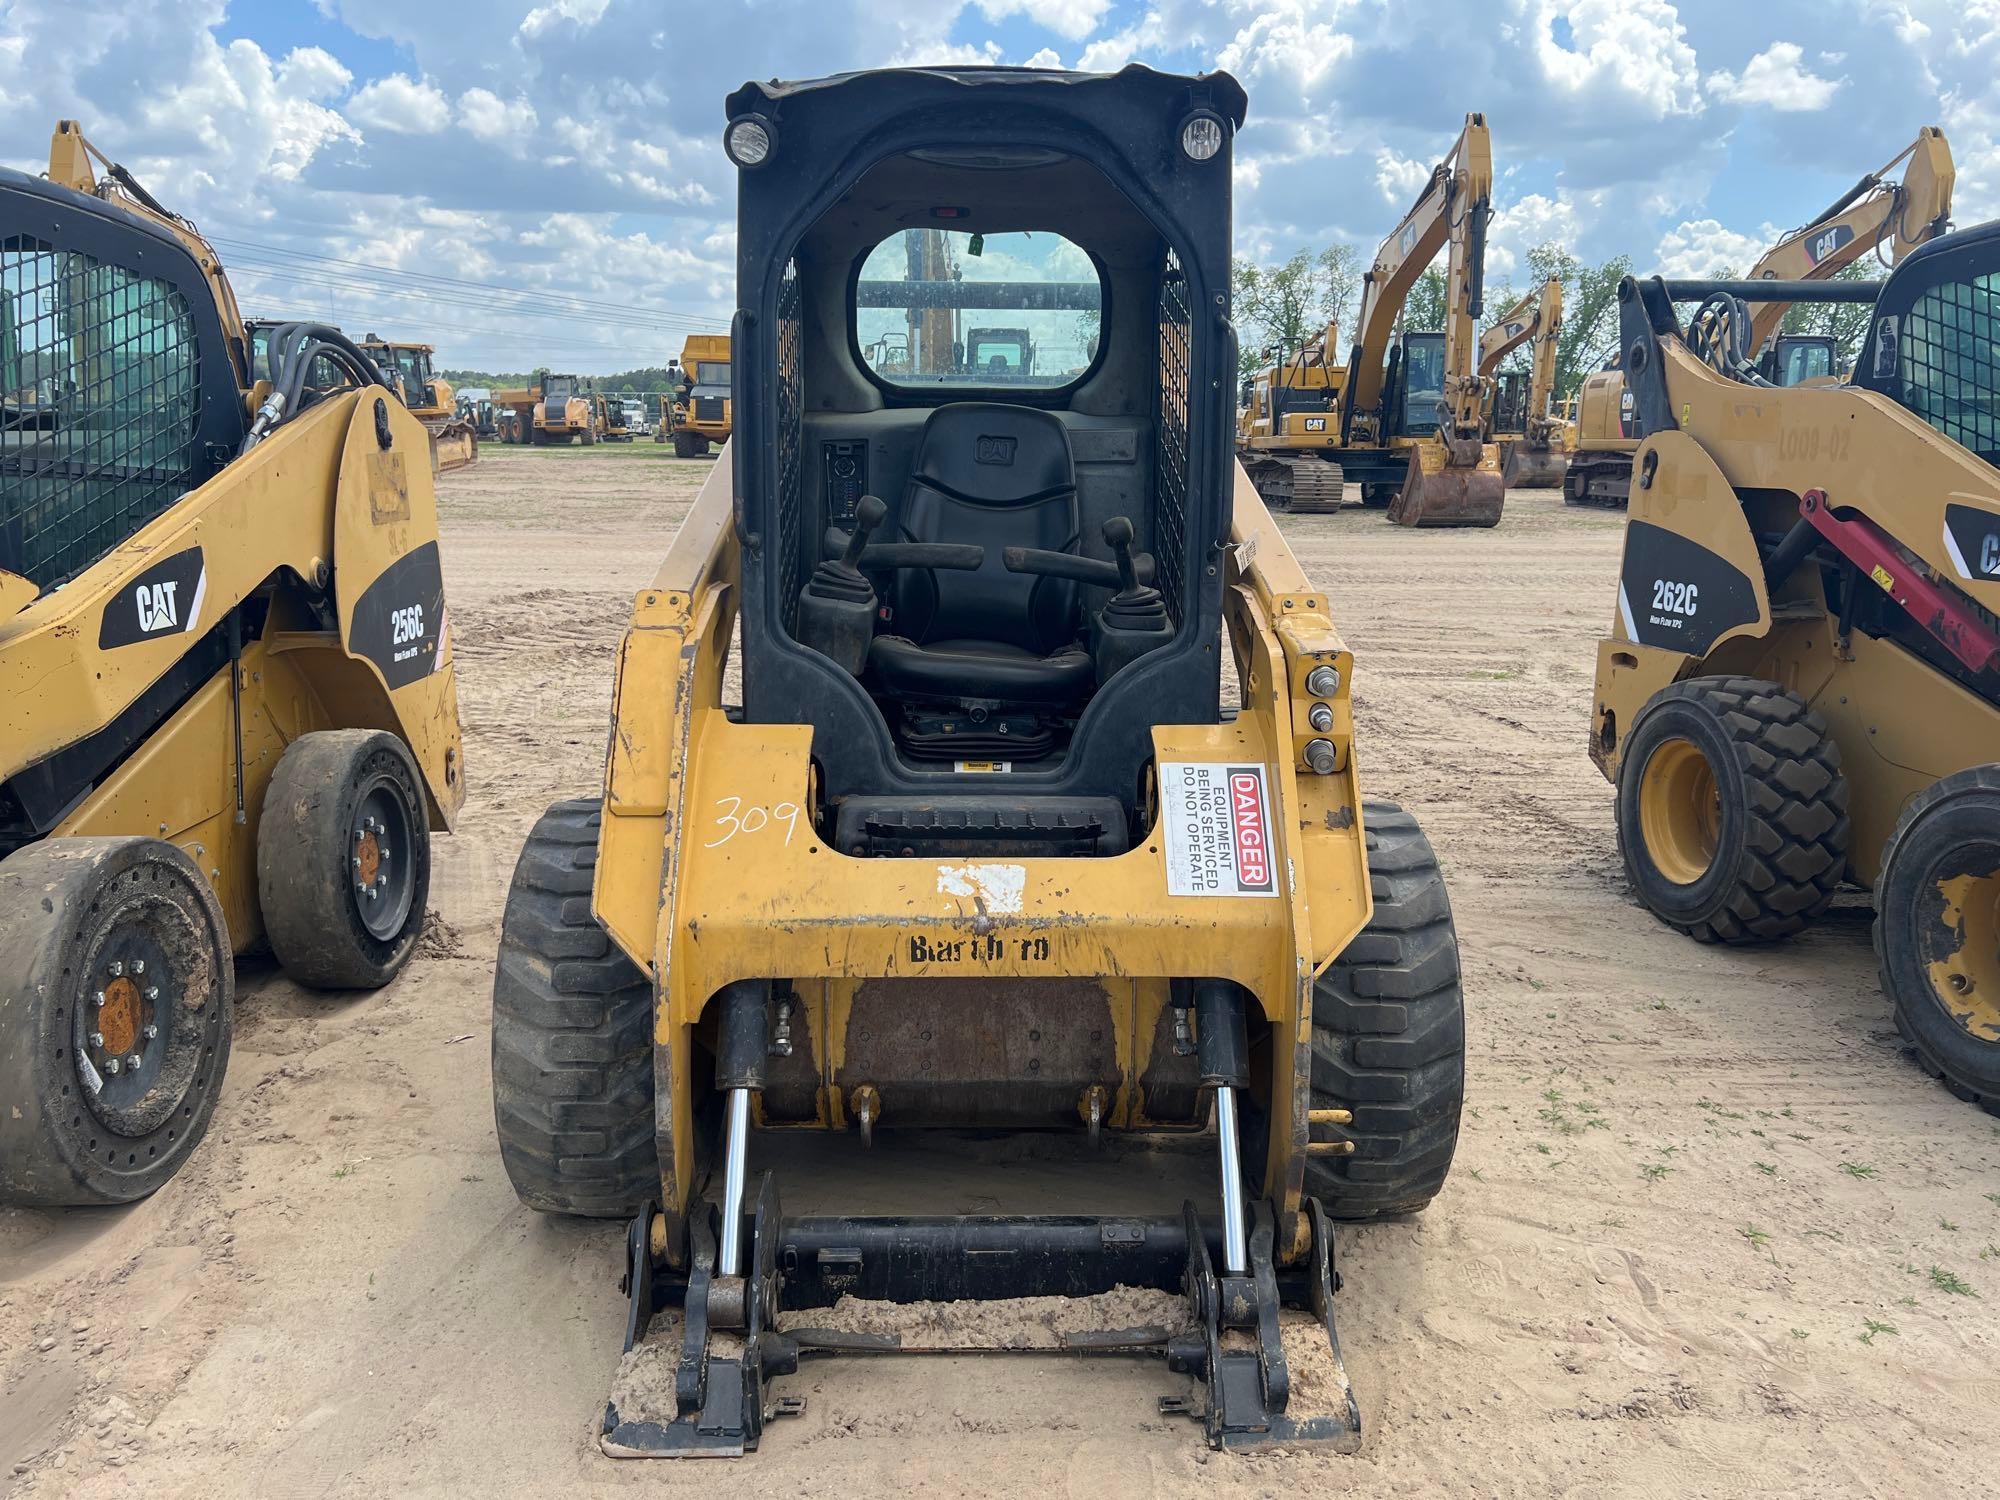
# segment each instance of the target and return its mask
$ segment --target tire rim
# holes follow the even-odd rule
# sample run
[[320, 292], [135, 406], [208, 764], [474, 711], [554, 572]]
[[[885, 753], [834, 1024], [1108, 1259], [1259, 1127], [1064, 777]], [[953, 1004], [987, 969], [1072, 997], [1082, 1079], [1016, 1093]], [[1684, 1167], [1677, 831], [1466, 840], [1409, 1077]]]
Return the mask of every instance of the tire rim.
[[156, 1129], [181, 1105], [200, 1060], [208, 995], [185, 950], [193, 935], [160, 924], [166, 908], [149, 902], [108, 928], [86, 960], [74, 1009], [73, 1059], [85, 1102], [104, 1128], [122, 1137], [143, 1137]]
[[1959, 868], [1988, 869], [1987, 874], [1965, 873], [1943, 876], [1932, 881], [1941, 903], [1939, 925], [1927, 927], [1920, 948], [1934, 993], [1943, 1009], [1968, 1033], [1982, 1042], [2000, 1043], [2000, 848], [1988, 846], [1955, 852], [1950, 862]]
[[1646, 852], [1662, 876], [1675, 885], [1692, 885], [1713, 867], [1720, 842], [1721, 809], [1717, 780], [1706, 755], [1691, 741], [1676, 737], [1662, 742], [1650, 755], [1643, 770], [1639, 790], [1640, 825]]
[[414, 844], [410, 815], [393, 779], [380, 775], [365, 785], [357, 803], [350, 831], [348, 891], [361, 924], [371, 937], [386, 942], [397, 938], [410, 916], [414, 883]]

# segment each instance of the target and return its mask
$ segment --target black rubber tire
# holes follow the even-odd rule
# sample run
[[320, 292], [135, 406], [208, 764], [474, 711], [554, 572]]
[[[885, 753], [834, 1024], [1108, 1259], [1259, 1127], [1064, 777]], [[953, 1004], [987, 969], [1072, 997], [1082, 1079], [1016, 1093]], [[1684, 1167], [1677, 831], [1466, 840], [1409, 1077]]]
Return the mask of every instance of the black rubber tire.
[[695, 435], [684, 431], [676, 431], [672, 436], [673, 451], [677, 458], [688, 459], [695, 457], [697, 452]]
[[[2000, 1116], [2000, 1041], [1982, 1040], [1956, 1019], [1930, 975], [1930, 966], [1957, 948], [1945, 923], [1946, 902], [1937, 882], [1965, 874], [2000, 878], [2000, 763], [1969, 768], [1932, 784], [1907, 805], [1886, 845], [1876, 896], [1877, 917], [1874, 935], [1882, 986], [1891, 1002], [1898, 1027], [1922, 1067], [1957, 1096]], [[1997, 912], [1960, 915], [1958, 933], [1970, 940], [1993, 942], [1993, 929], [1966, 933], [1968, 922], [1993, 923]], [[1985, 977], [1989, 989], [2000, 966], [2000, 953], [1994, 953]], [[1979, 995], [1988, 1006], [2000, 1006], [2000, 994]]]
[[[273, 952], [290, 977], [304, 986], [329, 990], [379, 988], [395, 977], [413, 952], [424, 924], [431, 869], [428, 810], [415, 762], [403, 741], [385, 731], [353, 729], [307, 733], [288, 746], [272, 775], [258, 826], [258, 886], [265, 931]], [[395, 875], [398, 904], [406, 881], [410, 902], [394, 929], [379, 935], [367, 927], [353, 879], [353, 826], [362, 804], [378, 792], [401, 809], [402, 826], [390, 841], [389, 858], [407, 862]]]
[[1414, 817], [1390, 801], [1365, 802], [1363, 820], [1374, 905], [1371, 921], [1314, 983], [1311, 1100], [1313, 1108], [1348, 1108], [1355, 1118], [1339, 1132], [1357, 1144], [1352, 1156], [1307, 1159], [1306, 1188], [1336, 1219], [1361, 1220], [1418, 1212], [1432, 1200], [1446, 1180], [1456, 1147], [1464, 1092], [1465, 1023], [1458, 945], [1447, 892], [1435, 854]]
[[[25, 847], [0, 862], [0, 1203], [39, 1206], [109, 1205], [134, 1201], [159, 1189], [182, 1167], [208, 1128], [226, 1070], [233, 1028], [234, 971], [230, 935], [218, 900], [190, 859], [170, 843], [144, 838], [55, 838]], [[136, 981], [127, 976], [133, 1046], [145, 1048], [145, 1069], [126, 1078], [83, 1067], [99, 1037], [81, 1034], [110, 1012], [90, 1008], [93, 994], [110, 987], [108, 963], [136, 953], [150, 955], [149, 972]], [[136, 1028], [143, 1018], [163, 1034], [140, 1042]], [[142, 1002], [140, 985], [167, 991]]]
[[[1637, 897], [1660, 920], [1702, 942], [1728, 943], [1767, 942], [1797, 933], [1823, 912], [1846, 873], [1849, 834], [1848, 795], [1837, 748], [1823, 719], [1796, 694], [1769, 681], [1739, 677], [1707, 677], [1678, 682], [1653, 695], [1627, 735], [1617, 790], [1616, 825], [1627, 876]], [[1680, 884], [1661, 871], [1642, 834], [1640, 799], [1645, 767], [1659, 747], [1678, 739], [1694, 744], [1708, 764], [1718, 798], [1719, 822], [1713, 859], [1698, 879]]]
[[553, 804], [532, 829], [515, 871], [503, 917], [493, 993], [492, 1075], [496, 1128], [503, 1163], [520, 1201], [536, 1211], [599, 1218], [630, 1218], [662, 1192], [655, 1140], [652, 983], [613, 943], [590, 909], [601, 812], [597, 799], [576, 799]]
[[1365, 483], [1360, 486], [1361, 504], [1370, 509], [1386, 509], [1393, 504], [1401, 489], [1401, 483]]

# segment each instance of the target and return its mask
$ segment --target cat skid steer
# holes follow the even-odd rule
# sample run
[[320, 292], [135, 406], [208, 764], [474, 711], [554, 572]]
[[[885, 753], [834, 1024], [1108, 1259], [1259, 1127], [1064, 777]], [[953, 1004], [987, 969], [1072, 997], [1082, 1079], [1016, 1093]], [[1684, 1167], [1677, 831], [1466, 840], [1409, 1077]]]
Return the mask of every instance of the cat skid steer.
[[[1804, 930], [1847, 880], [1873, 888], [1879, 973], [1898, 1026], [1922, 1066], [1960, 1096], [2000, 1114], [2000, 222], [1933, 238], [1903, 259], [1886, 281], [1626, 281], [1621, 287], [1621, 352], [1639, 431], [1613, 630], [1598, 646], [1591, 756], [1616, 787], [1617, 828], [1636, 896], [1664, 922], [1704, 942], [1769, 942]], [[1759, 372], [1750, 307], [1770, 297], [1794, 303], [1872, 302], [1862, 355], [1851, 382], [1779, 386]], [[1685, 325], [1676, 304], [1696, 305]]]
[[0, 1110], [0, 1202], [49, 1206], [130, 1202], [167, 1182], [201, 1141], [220, 1092], [232, 1034], [233, 954], [264, 940], [294, 980], [318, 988], [372, 988], [389, 982], [413, 950], [425, 916], [431, 830], [447, 828], [463, 797], [454, 677], [444, 611], [428, 434], [357, 347], [333, 330], [299, 323], [267, 327], [261, 368], [214, 249], [62, 121], [45, 179], [0, 170], [0, 309], [8, 335], [0, 365]]
[[[1135, 66], [1111, 76], [1014, 69], [892, 71], [744, 87], [729, 98], [724, 144], [740, 175], [730, 458], [707, 480], [623, 638], [603, 792], [551, 808], [529, 838], [504, 915], [494, 997], [493, 1070], [499, 1149], [518, 1195], [536, 1210], [627, 1219], [628, 1349], [600, 1437], [612, 1456], [736, 1455], [757, 1447], [801, 1359], [914, 1347], [839, 1315], [856, 1305], [1053, 1297], [1086, 1311], [1120, 1288], [1161, 1298], [1168, 1315], [1076, 1326], [1040, 1348], [1154, 1358], [1194, 1383], [1168, 1395], [1223, 1450], [1356, 1444], [1359, 1424], [1333, 1332], [1335, 1222], [1418, 1211], [1444, 1184], [1461, 1114], [1463, 1025], [1456, 937], [1436, 861], [1410, 815], [1362, 797], [1351, 712], [1352, 655], [1230, 451], [1236, 347], [1229, 306], [1231, 146], [1246, 100], [1227, 74], [1179, 78]], [[857, 1195], [826, 1205], [833, 1169], [790, 1180], [769, 1165], [809, 1142], [862, 1169], [910, 1138], [959, 1157], [963, 1129], [1185, 1142], [1206, 1178], [1150, 1214], [866, 1214]], [[1036, 366], [997, 385], [923, 349], [966, 327], [1027, 327]], [[1162, 1175], [1134, 1150], [1091, 1205]], [[1005, 278], [925, 279], [926, 265], [1004, 264]]]

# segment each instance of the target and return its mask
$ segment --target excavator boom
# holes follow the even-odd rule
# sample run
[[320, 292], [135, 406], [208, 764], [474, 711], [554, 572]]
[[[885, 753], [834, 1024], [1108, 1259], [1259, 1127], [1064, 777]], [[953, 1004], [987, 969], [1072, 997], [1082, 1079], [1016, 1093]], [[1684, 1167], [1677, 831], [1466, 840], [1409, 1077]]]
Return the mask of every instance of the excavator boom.
[[[1749, 280], [1821, 280], [1830, 278], [1886, 242], [1891, 265], [1948, 228], [1956, 169], [1946, 138], [1937, 126], [1924, 126], [1915, 140], [1880, 169], [1867, 175], [1812, 222], [1782, 238], [1752, 267]], [[1750, 343], [1752, 350], [1763, 350], [1778, 331], [1790, 303], [1754, 303]], [[1891, 181], [1889, 174], [1902, 165], [1901, 181]]]

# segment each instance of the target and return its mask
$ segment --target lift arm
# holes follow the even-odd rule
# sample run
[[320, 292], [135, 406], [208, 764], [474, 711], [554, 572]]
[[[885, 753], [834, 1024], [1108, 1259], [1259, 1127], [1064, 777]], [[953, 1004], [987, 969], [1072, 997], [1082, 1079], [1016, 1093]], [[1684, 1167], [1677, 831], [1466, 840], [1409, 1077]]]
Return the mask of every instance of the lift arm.
[[[189, 220], [164, 208], [124, 167], [113, 162], [86, 139], [77, 120], [59, 120], [52, 135], [48, 180], [82, 194], [117, 202], [122, 208], [167, 230], [188, 249], [208, 282], [223, 324], [225, 337], [242, 360], [247, 374], [248, 344], [243, 318], [217, 252]], [[103, 166], [106, 181], [100, 182], [92, 163]]]
[[1457, 430], [1479, 432], [1483, 386], [1475, 370], [1475, 321], [1483, 310], [1483, 263], [1493, 175], [1490, 135], [1482, 113], [1467, 114], [1464, 128], [1445, 158], [1435, 166], [1415, 205], [1383, 243], [1363, 281], [1358, 324], [1341, 405], [1343, 441], [1354, 443], [1356, 418], [1372, 428], [1377, 422], [1390, 340], [1411, 289], [1441, 249], [1450, 246], [1447, 276], [1445, 399]]
[[[1827, 280], [1886, 241], [1892, 265], [1948, 228], [1956, 168], [1946, 138], [1937, 126], [1924, 126], [1914, 141], [1877, 171], [1868, 174], [1812, 222], [1780, 239], [1752, 268], [1749, 280]], [[1761, 351], [1776, 334], [1790, 303], [1755, 303], [1750, 342], [1752, 351]], [[1888, 179], [1898, 166], [1903, 168], [1900, 182]]]

